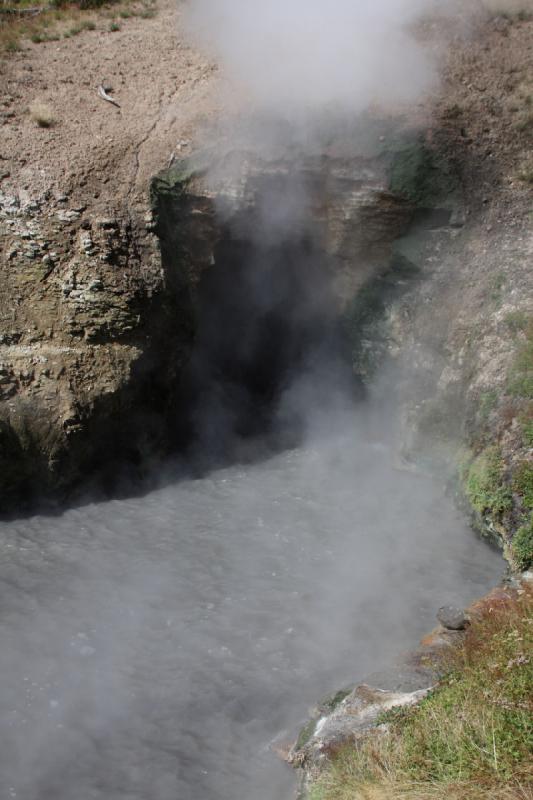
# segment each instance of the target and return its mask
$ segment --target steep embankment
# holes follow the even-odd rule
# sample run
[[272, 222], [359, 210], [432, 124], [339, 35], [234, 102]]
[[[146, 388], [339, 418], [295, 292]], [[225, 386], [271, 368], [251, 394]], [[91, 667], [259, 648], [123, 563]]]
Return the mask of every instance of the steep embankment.
[[[150, 177], [167, 165], [174, 151], [186, 152], [198, 118], [214, 105], [208, 98], [213, 69], [183, 42], [175, 2], [162, 0], [154, 10], [134, 3], [86, 13], [75, 28], [67, 11], [44, 32], [52, 41], [21, 40], [19, 51], [5, 54], [1, 66], [2, 145], [0, 151], [0, 304], [0, 506], [23, 502], [33, 490], [41, 493], [70, 483], [102, 466], [111, 454], [134, 463], [167, 448], [167, 411], [173, 397], [176, 373], [188, 353], [191, 339], [191, 310], [187, 289], [162, 268], [148, 201]], [[98, 97], [97, 87], [102, 84], [111, 89], [120, 109]], [[47, 127], [38, 124], [44, 112]]]
[[[462, 463], [462, 489], [474, 513], [478, 529], [501, 540], [518, 566], [527, 567], [533, 552], [533, 536], [531, 528], [532, 442], [532, 387], [533, 285], [531, 271], [533, 244], [531, 217], [531, 161], [533, 61], [531, 14], [519, 13], [493, 18], [481, 25], [468, 43], [452, 46], [444, 76], [443, 90], [435, 106], [430, 138], [432, 145], [449, 158], [460, 174], [464, 206], [455, 228], [447, 237], [421, 243], [411, 236], [398, 246], [406, 252], [421, 255], [426, 278], [418, 288], [386, 311], [384, 324], [394, 356], [407, 365], [411, 379], [405, 386], [405, 417], [408, 422], [405, 452], [415, 458], [425, 455], [433, 461], [437, 449], [453, 468]], [[520, 533], [514, 551], [510, 541], [517, 529]]]

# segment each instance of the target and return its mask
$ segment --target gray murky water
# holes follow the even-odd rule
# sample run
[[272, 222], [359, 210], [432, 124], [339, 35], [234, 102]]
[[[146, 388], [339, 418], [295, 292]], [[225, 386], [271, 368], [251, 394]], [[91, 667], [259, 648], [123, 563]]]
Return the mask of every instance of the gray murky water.
[[484, 592], [502, 573], [502, 560], [469, 532], [440, 487], [421, 477], [392, 469], [388, 448], [363, 434], [350, 438], [347, 431], [257, 463], [221, 469], [202, 479], [177, 480], [143, 497], [83, 506], [56, 516], [42, 516], [1, 524], [0, 603], [0, 798], [41, 800], [284, 800], [292, 794], [293, 775], [269, 750], [269, 743], [279, 732], [293, 728], [320, 696], [381, 666], [433, 624], [434, 613], [441, 603], [463, 603]]

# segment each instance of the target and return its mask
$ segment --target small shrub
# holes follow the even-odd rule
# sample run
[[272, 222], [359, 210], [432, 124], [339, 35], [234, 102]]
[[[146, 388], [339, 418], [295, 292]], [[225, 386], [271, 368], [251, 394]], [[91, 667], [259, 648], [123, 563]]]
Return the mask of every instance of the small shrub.
[[72, 26], [68, 32], [64, 35], [74, 36], [86, 30], [90, 30], [91, 31], [96, 29], [96, 23], [92, 20], [84, 20], [79, 22]]
[[512, 333], [515, 334], [524, 331], [528, 324], [528, 316], [525, 311], [515, 310], [510, 312], [506, 315], [504, 320]]
[[111, 32], [115, 32], [120, 31], [120, 24], [116, 21], [114, 21], [110, 23], [109, 27], [109, 31]]
[[517, 568], [521, 570], [527, 570], [533, 563], [533, 515], [531, 515], [529, 521], [525, 524], [518, 528], [513, 538], [511, 547], [513, 559]]
[[498, 393], [494, 390], [488, 390], [481, 393], [479, 398], [478, 413], [480, 421], [484, 423], [488, 420], [489, 416], [498, 404]]
[[480, 514], [488, 513], [497, 516], [512, 508], [512, 496], [510, 488], [503, 482], [503, 463], [499, 449], [495, 447], [488, 447], [468, 466], [465, 483], [465, 493], [472, 507]]
[[4, 43], [4, 50], [9, 53], [15, 53], [21, 50], [20, 42], [16, 36], [12, 36], [7, 38], [7, 39]]
[[503, 290], [507, 282], [507, 278], [504, 272], [500, 272], [492, 278], [489, 286], [490, 298], [493, 301], [498, 304], [501, 302]]
[[34, 101], [29, 108], [31, 118], [39, 127], [48, 128], [54, 125], [56, 121], [52, 109], [47, 104], [41, 101]]
[[533, 419], [529, 419], [523, 416], [520, 421], [522, 429], [522, 436], [524, 443], [527, 447], [533, 447]]
[[533, 509], [533, 465], [526, 461], [519, 464], [513, 476], [513, 490], [520, 495], [524, 506], [529, 509]]

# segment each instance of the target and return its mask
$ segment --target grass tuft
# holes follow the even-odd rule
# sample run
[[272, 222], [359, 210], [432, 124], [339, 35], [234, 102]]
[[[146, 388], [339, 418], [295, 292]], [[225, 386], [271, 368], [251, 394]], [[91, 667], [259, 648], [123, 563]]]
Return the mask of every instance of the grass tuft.
[[46, 128], [52, 127], [56, 121], [51, 107], [44, 102], [36, 100], [30, 105], [29, 110], [31, 118], [39, 127]]
[[356, 745], [347, 745], [334, 756], [331, 765], [312, 787], [311, 800], [431, 800], [482, 800], [531, 800], [533, 796], [533, 764], [531, 758], [533, 739], [533, 588], [529, 587], [514, 597], [485, 608], [474, 617], [463, 644], [450, 654], [449, 674], [433, 692], [418, 706], [385, 715], [386, 725]]
[[495, 446], [491, 446], [482, 451], [467, 468], [465, 480], [465, 493], [472, 507], [480, 514], [488, 514], [497, 516], [512, 508], [512, 494], [510, 489], [504, 482], [504, 466], [500, 450]]
[[513, 559], [517, 568], [521, 570], [526, 570], [533, 565], [533, 513], [528, 522], [518, 528], [513, 538], [511, 549]]
[[521, 461], [515, 469], [513, 476], [513, 491], [520, 495], [521, 501], [524, 507], [533, 511], [533, 464], [528, 461]]

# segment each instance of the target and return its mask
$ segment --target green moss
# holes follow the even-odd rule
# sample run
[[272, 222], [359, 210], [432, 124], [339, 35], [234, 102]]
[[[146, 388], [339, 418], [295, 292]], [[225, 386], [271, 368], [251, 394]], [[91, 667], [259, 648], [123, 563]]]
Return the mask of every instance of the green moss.
[[513, 538], [511, 547], [513, 559], [517, 568], [521, 570], [527, 570], [533, 563], [533, 513], [527, 523], [518, 528]]
[[352, 691], [353, 687], [348, 688], [344, 688], [325, 697], [320, 703], [318, 707], [320, 713], [329, 714], [333, 712]]
[[457, 192], [459, 184], [458, 178], [447, 161], [436, 151], [427, 147], [422, 140], [418, 139], [407, 143], [394, 154], [389, 175], [389, 186], [391, 191], [408, 200], [419, 207], [430, 208], [437, 204], [442, 204], [443, 200], [453, 195]]
[[529, 461], [524, 461], [519, 464], [514, 473], [512, 483], [514, 492], [520, 495], [524, 506], [529, 509], [533, 509], [533, 466]]
[[355, 372], [365, 380], [370, 379], [386, 355], [389, 341], [385, 321], [386, 312], [391, 303], [409, 289], [412, 283], [419, 275], [420, 270], [415, 264], [403, 255], [396, 253], [387, 267], [383, 272], [363, 285], [346, 309], [342, 322], [347, 338], [352, 348], [352, 360]]
[[296, 749], [302, 748], [309, 742], [313, 735], [315, 731], [316, 725], [316, 720], [312, 719], [301, 730], [296, 743]]
[[475, 458], [466, 471], [465, 482], [465, 493], [472, 507], [481, 515], [488, 514], [492, 516], [498, 516], [512, 508], [512, 496], [510, 488], [504, 482], [503, 470], [504, 466], [499, 448], [493, 446], [487, 448]]

